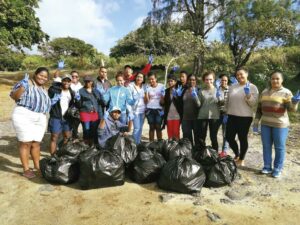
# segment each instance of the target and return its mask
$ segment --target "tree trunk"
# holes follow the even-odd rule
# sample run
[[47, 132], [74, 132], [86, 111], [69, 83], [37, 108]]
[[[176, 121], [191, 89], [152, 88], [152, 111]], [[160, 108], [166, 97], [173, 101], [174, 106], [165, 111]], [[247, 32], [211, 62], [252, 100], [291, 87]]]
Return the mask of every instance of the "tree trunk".
[[204, 55], [202, 54], [203, 55], [199, 55], [194, 58], [193, 74], [195, 74], [197, 76], [201, 76], [203, 71], [204, 59]]

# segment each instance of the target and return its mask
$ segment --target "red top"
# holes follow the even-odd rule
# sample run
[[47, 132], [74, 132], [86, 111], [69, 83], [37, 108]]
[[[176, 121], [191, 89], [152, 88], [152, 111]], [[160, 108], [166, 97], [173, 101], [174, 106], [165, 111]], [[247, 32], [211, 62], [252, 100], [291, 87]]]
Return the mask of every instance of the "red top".
[[[132, 75], [132, 76], [126, 79], [124, 77], [125, 83], [124, 81], [124, 85], [126, 88], [129, 84], [129, 83], [134, 81], [137, 74], [137, 73], [133, 74]], [[149, 71], [150, 72], [152, 65], [150, 64], [146, 64], [145, 66], [140, 72], [146, 75], [148, 75]]]

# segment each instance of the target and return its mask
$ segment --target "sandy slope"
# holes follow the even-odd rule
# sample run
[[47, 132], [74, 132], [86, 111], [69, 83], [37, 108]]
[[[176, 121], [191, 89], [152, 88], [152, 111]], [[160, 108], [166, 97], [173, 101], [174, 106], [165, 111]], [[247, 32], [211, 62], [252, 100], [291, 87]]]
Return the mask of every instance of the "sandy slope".
[[[231, 187], [225, 187], [217, 189], [211, 189], [203, 188], [200, 196], [195, 196], [165, 192], [157, 188], [155, 183], [144, 185], [133, 184], [129, 179], [123, 186], [117, 187], [84, 191], [80, 190], [76, 184], [67, 186], [51, 185], [39, 177], [30, 181], [20, 176], [22, 170], [19, 162], [16, 139], [10, 121], [0, 122], [0, 182], [0, 224], [52, 224], [100, 224], [104, 225], [123, 224], [135, 224], [139, 225], [156, 224], [251, 224], [300, 224], [300, 169], [299, 138], [300, 130], [299, 125], [294, 125], [290, 133], [285, 170], [281, 179], [274, 179], [265, 175], [259, 175], [257, 170], [261, 168], [262, 161], [261, 148], [259, 137], [250, 135], [250, 148], [246, 160], [246, 167], [239, 171], [238, 178]], [[49, 142], [49, 135], [46, 135], [42, 147], [42, 156], [46, 156]]]

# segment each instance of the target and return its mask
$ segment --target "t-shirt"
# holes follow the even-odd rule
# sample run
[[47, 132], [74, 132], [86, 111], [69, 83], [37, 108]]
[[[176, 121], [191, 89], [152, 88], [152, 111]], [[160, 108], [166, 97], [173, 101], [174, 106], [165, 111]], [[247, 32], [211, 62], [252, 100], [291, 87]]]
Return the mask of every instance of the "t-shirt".
[[150, 109], [162, 109], [161, 105], [160, 104], [160, 99], [162, 95], [162, 93], [161, 93], [164, 88], [163, 84], [158, 83], [156, 87], [153, 87], [149, 86], [148, 91], [149, 98], [149, 102], [147, 104], [147, 108]]
[[144, 88], [144, 83], [141, 88], [137, 86], [133, 83], [130, 83], [128, 87], [132, 95], [133, 96], [138, 95], [139, 97], [136, 102], [131, 108], [135, 114], [141, 114], [145, 112], [146, 106], [144, 100], [145, 91]]
[[168, 120], [179, 120], [180, 118], [179, 113], [178, 113], [176, 108], [173, 102], [171, 102], [171, 103], [168, 114], [167, 119]]
[[199, 108], [198, 107], [197, 101], [191, 96], [191, 92], [190, 89], [187, 89], [184, 94], [183, 97], [183, 120], [196, 120], [198, 115]]
[[77, 84], [71, 83], [70, 87], [74, 92], [78, 92], [80, 88], [81, 89], [83, 87], [81, 83], [79, 81]]
[[69, 90], [62, 90], [61, 94], [60, 103], [62, 114], [63, 117], [64, 115], [68, 109], [70, 101], [71, 101], [71, 95]]

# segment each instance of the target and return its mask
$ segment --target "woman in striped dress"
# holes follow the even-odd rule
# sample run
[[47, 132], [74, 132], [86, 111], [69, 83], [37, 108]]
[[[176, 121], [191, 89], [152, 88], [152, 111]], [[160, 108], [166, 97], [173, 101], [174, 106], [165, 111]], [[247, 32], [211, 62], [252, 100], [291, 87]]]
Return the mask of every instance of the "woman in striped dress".
[[35, 170], [39, 173], [40, 147], [40, 143], [44, 135], [47, 126], [46, 113], [50, 112], [51, 101], [44, 86], [49, 79], [49, 73], [48, 69], [44, 67], [40, 67], [35, 72], [33, 79], [29, 79], [29, 74], [25, 75], [24, 79], [17, 83], [13, 88], [10, 95], [17, 103], [12, 115], [12, 120], [17, 136], [19, 143], [19, 147], [20, 157], [23, 168], [23, 176], [29, 179], [34, 178], [35, 174], [29, 167], [29, 153], [33, 160]]

